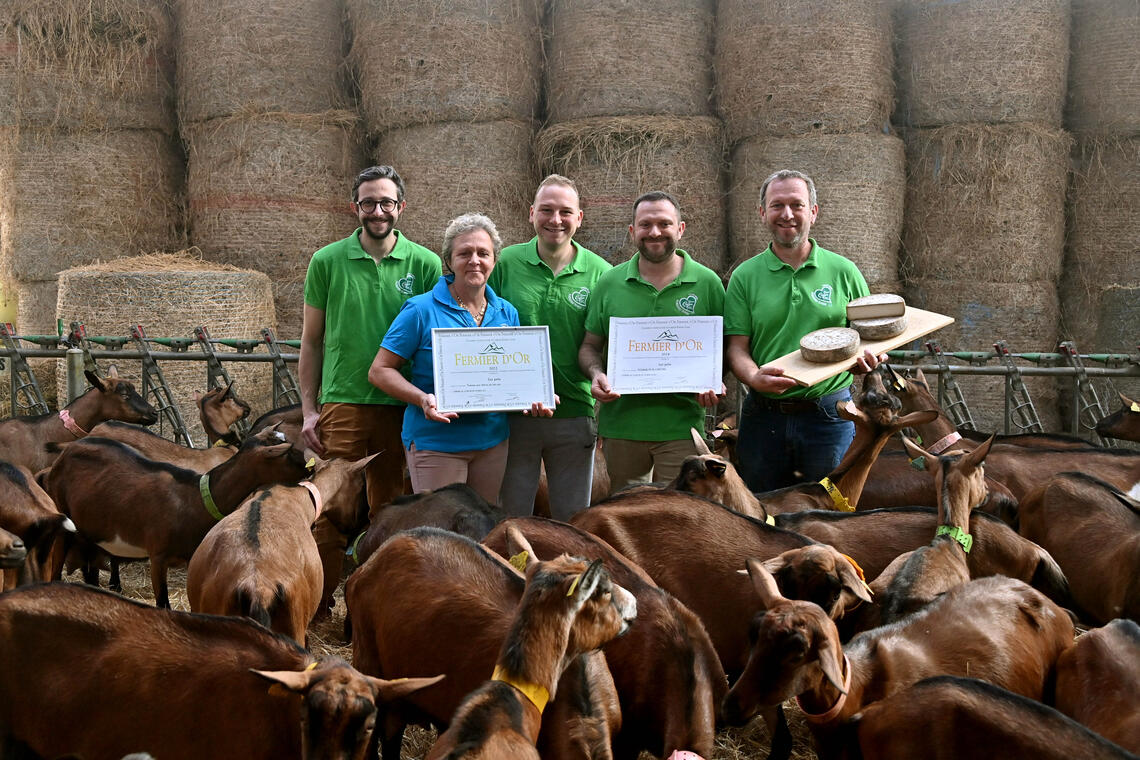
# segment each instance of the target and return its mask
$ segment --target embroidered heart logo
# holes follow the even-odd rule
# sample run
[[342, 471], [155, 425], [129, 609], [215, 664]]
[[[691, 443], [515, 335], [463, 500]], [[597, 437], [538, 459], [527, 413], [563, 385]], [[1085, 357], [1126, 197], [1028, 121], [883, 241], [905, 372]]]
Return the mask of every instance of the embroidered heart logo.
[[397, 280], [396, 285], [399, 292], [408, 295], [413, 294], [413, 289], [416, 278], [414, 274], [409, 272], [406, 276]]
[[570, 304], [580, 310], [586, 310], [590, 293], [589, 289], [584, 286], [579, 289], [567, 294], [567, 298]]
[[676, 301], [677, 308], [686, 315], [693, 315], [695, 311], [698, 299], [695, 294], [689, 294], [689, 295]]
[[832, 287], [826, 284], [812, 292], [812, 298], [818, 303], [825, 306], [830, 306], [832, 303]]

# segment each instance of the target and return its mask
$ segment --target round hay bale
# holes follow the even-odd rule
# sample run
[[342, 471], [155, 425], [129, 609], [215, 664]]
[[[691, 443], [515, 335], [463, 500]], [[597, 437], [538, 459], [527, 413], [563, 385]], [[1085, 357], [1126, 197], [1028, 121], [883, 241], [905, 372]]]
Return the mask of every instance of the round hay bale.
[[1128, 138], [1086, 138], [1079, 140], [1074, 153], [1074, 165], [1069, 194], [1069, 224], [1067, 269], [1077, 268], [1082, 284], [1089, 288], [1104, 287], [1111, 284], [1140, 285], [1140, 172], [1140, 136]]
[[1072, 0], [1072, 52], [1069, 69], [1068, 125], [1070, 129], [1086, 133], [1132, 135], [1140, 134], [1140, 68], [1136, 64], [1136, 41], [1140, 36], [1140, 4], [1133, 0]]
[[1064, 233], [1064, 203], [1070, 140], [1063, 132], [1035, 125], [966, 125], [908, 131], [906, 138], [908, 170], [905, 225], [900, 269], [906, 277], [986, 282], [1045, 281], [1056, 282], [1062, 264]]
[[737, 145], [733, 152], [731, 185], [729, 195], [729, 254], [735, 265], [761, 252], [772, 238], [758, 215], [760, 185], [774, 172], [785, 168], [806, 172], [816, 183], [820, 212], [810, 235], [822, 246], [856, 262], [873, 292], [893, 292], [898, 280], [898, 250], [902, 227], [905, 178], [905, 152], [901, 139], [891, 135], [853, 134], [774, 138], [752, 138]]
[[181, 153], [167, 135], [155, 130], [126, 130], [70, 133], [22, 128], [0, 128], [0, 265], [9, 277], [30, 282], [54, 279], [60, 270], [101, 260], [107, 260], [180, 243], [182, 218], [181, 191], [184, 168]]
[[679, 245], [697, 260], [723, 275], [725, 271], [725, 237], [724, 198], [720, 171], [723, 161], [722, 129], [718, 119], [701, 117], [677, 118], [644, 116], [580, 120], [551, 126], [539, 134], [538, 147], [544, 169], [571, 177], [578, 185], [585, 217], [575, 239], [614, 264], [627, 260], [635, 251], [628, 234], [634, 199], [650, 190], [667, 190], [679, 200], [686, 229]]
[[[56, 318], [58, 283], [56, 279], [41, 281], [15, 281], [15, 290], [17, 297], [17, 313], [15, 327], [20, 334], [35, 335], [56, 335], [58, 328]], [[68, 326], [64, 325], [65, 333]]]
[[354, 37], [349, 57], [358, 79], [364, 121], [370, 134], [420, 124], [458, 121], [485, 122], [512, 118], [528, 120], [535, 117], [541, 78], [542, 55], [538, 0], [424, 0], [413, 4], [402, 0], [345, 0]]
[[187, 123], [251, 112], [321, 113], [345, 106], [344, 82], [339, 79], [345, 51], [341, 0], [177, 0], [174, 5], [177, 20], [178, 106], [180, 119]]
[[448, 222], [460, 214], [471, 212], [484, 213], [493, 220], [505, 245], [527, 241], [535, 235], [528, 219], [528, 209], [538, 182], [532, 151], [535, 131], [532, 123], [510, 120], [480, 123], [438, 123], [393, 130], [383, 135], [376, 147], [375, 162], [394, 166], [405, 181], [407, 207], [397, 224], [401, 232], [418, 243], [438, 252]]
[[280, 339], [300, 337], [303, 308], [303, 283], [308, 260], [315, 250], [350, 233], [358, 223], [350, 207], [352, 179], [362, 166], [356, 116], [348, 112], [334, 111], [321, 114], [267, 114], [231, 117], [190, 125], [186, 132], [189, 146], [188, 189], [190, 240], [209, 260], [267, 273], [273, 282]]
[[[260, 327], [274, 325], [275, 317], [270, 280], [265, 274], [202, 261], [193, 250], [170, 254], [154, 254], [69, 270], [60, 273], [57, 314], [66, 324], [74, 320], [84, 321], [89, 335], [128, 335], [131, 324], [142, 324], [148, 337], [192, 337], [195, 326], [205, 325], [213, 338], [256, 338]], [[206, 366], [204, 361], [166, 361], [159, 364], [173, 397], [197, 446], [206, 445], [192, 392], [206, 390]], [[235, 392], [252, 406], [251, 419], [268, 410], [272, 403], [272, 371], [270, 363], [224, 362], [224, 355], [235, 351], [221, 346], [214, 346], [235, 384]], [[138, 362], [115, 362], [120, 374], [138, 384], [142, 373]], [[168, 350], [152, 343], [151, 350]], [[99, 365], [106, 367], [109, 362], [101, 360]]]
[[172, 23], [162, 3], [145, 0], [8, 0], [0, 11], [0, 124], [73, 129], [154, 129], [174, 132]]
[[969, 123], [1037, 122], [1060, 127], [1066, 89], [1070, 23], [1070, 0], [906, 0], [898, 6], [896, 22], [899, 101], [896, 122], [921, 127]]
[[845, 133], [882, 130], [888, 121], [894, 96], [890, 14], [886, 0], [720, 0], [717, 18], [716, 68], [718, 105], [730, 141], [761, 135], [789, 135], [813, 132]]
[[546, 90], [548, 120], [555, 123], [592, 117], [646, 114], [668, 114], [672, 116], [711, 116], [710, 94], [713, 87], [712, 55], [714, 4], [711, 0], [663, 0], [649, 4], [641, 0], [567, 0], [550, 4], [550, 40], [547, 51]]
[[[908, 282], [904, 292], [908, 304], [954, 317], [955, 322], [931, 335], [945, 351], [992, 351], [996, 340], [1005, 340], [1011, 352], [1052, 352], [1057, 346], [1059, 313], [1057, 289], [1052, 281], [979, 282], [968, 280], [919, 279]], [[975, 377], [955, 376], [961, 386], [979, 431], [1002, 430], [1004, 415], [1004, 380], [1000, 377]], [[1054, 379], [1046, 377], [1025, 377], [1024, 381], [1046, 430], [1060, 431]]]

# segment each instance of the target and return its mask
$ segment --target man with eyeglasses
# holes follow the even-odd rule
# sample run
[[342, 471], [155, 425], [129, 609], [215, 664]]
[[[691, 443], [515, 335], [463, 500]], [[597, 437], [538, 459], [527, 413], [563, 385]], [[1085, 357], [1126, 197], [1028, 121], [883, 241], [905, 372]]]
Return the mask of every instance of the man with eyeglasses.
[[[369, 504], [373, 509], [389, 502], [403, 491], [404, 458], [401, 431], [405, 403], [383, 393], [368, 381], [367, 372], [390, 324], [408, 298], [430, 291], [443, 274], [439, 255], [401, 235], [394, 226], [405, 207], [403, 180], [392, 166], [374, 166], [362, 171], [353, 182], [352, 206], [361, 226], [346, 238], [319, 249], [309, 262], [304, 291], [305, 298], [299, 366], [303, 421], [302, 435], [306, 446], [322, 457], [357, 459], [380, 451], [366, 471]], [[313, 528], [325, 571], [321, 613], [332, 607], [332, 594], [338, 585], [347, 538], [322, 516]]]

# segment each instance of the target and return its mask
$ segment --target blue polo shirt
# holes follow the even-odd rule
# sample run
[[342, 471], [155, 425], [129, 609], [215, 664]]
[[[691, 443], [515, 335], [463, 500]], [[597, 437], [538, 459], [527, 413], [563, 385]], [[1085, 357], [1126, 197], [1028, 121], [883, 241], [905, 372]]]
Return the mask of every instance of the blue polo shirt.
[[[411, 383], [426, 393], [434, 393], [434, 380], [431, 332], [433, 328], [478, 327], [470, 313], [459, 306], [451, 294], [448, 286], [454, 279], [454, 275], [441, 276], [431, 291], [407, 300], [384, 337], [381, 346], [411, 362]], [[402, 432], [402, 443], [408, 449], [414, 444], [417, 450], [452, 452], [490, 449], [507, 439], [509, 433], [507, 414], [500, 412], [463, 413], [446, 424], [426, 419], [421, 408], [409, 404], [405, 411]], [[494, 293], [491, 287], [486, 286], [487, 307], [482, 327], [520, 326], [518, 313], [514, 306]]]

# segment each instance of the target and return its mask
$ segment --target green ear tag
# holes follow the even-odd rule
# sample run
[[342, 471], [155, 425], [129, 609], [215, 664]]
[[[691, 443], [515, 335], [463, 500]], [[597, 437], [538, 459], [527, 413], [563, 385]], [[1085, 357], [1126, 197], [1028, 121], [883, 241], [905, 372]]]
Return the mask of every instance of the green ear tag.
[[917, 457], [909, 460], [910, 466], [914, 469], [920, 471], [926, 471], [926, 463], [924, 457]]
[[523, 551], [509, 558], [509, 563], [521, 573], [525, 573], [528, 556], [528, 551]]

